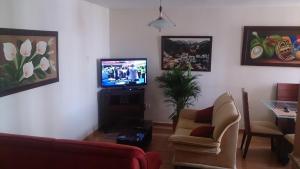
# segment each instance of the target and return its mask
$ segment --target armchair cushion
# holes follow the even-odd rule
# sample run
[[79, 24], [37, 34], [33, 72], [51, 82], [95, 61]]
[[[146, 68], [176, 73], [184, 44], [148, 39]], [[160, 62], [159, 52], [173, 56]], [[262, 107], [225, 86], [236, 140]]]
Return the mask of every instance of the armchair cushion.
[[212, 118], [213, 110], [214, 107], [212, 107], [214, 106], [210, 107], [197, 111], [196, 114], [195, 122], [200, 123], [210, 123], [212, 122]]
[[201, 137], [188, 136], [182, 135], [172, 135], [171, 137], [170, 135], [169, 142], [170, 140], [173, 144], [176, 143], [182, 145], [199, 146], [199, 147], [208, 148], [219, 148], [220, 146], [220, 142], [218, 142], [211, 138]]
[[205, 137], [212, 138], [213, 133], [214, 129], [214, 127], [212, 126], [200, 126], [200, 127], [193, 129], [190, 135], [192, 136], [201, 137]]
[[183, 118], [179, 119], [179, 120], [177, 124], [178, 128], [187, 129], [191, 129], [191, 130], [204, 125], [209, 125], [211, 124], [197, 123], [193, 121], [195, 120], [184, 119], [186, 118]]

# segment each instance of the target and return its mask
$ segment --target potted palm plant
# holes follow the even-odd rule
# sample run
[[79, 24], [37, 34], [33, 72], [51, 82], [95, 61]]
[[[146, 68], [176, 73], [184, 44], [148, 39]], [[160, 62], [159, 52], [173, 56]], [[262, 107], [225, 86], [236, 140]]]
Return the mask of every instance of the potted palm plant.
[[180, 70], [179, 68], [175, 68], [171, 70], [166, 72], [165, 72], [160, 76], [156, 78], [156, 81], [159, 82], [159, 87], [163, 89], [163, 92], [165, 96], [166, 97], [165, 102], [170, 103], [174, 106], [174, 111], [170, 114], [169, 119], [173, 120], [173, 130], [175, 129], [179, 116], [180, 113], [182, 109], [189, 106], [193, 104], [193, 100], [197, 98], [199, 93], [201, 92], [200, 87], [196, 81], [198, 75], [192, 75], [190, 71], [190, 69], [187, 71]]

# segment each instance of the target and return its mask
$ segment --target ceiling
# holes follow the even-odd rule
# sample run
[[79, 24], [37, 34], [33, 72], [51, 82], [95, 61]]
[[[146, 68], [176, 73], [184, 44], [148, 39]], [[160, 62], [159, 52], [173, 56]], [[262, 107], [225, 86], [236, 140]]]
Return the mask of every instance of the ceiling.
[[[163, 0], [163, 6], [168, 7], [181, 7], [212, 6], [241, 6], [245, 5], [256, 6], [281, 6], [296, 5], [300, 5], [300, 0]], [[87, 0], [87, 1], [98, 4], [105, 7], [112, 8], [151, 8], [158, 7], [159, 3], [159, 0]]]

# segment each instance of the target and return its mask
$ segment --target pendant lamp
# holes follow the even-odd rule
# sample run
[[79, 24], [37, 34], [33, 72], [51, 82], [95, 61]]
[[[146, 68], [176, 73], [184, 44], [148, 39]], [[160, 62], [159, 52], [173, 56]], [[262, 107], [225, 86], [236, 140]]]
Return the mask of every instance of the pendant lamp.
[[[172, 21], [163, 11], [162, 6], [162, 0], [160, 0], [159, 15], [159, 16], [156, 20], [152, 21], [148, 24], [148, 26], [153, 27], [159, 30], [160, 33], [163, 28], [176, 27], [176, 24], [173, 22]], [[165, 19], [164, 17], [165, 15]]]

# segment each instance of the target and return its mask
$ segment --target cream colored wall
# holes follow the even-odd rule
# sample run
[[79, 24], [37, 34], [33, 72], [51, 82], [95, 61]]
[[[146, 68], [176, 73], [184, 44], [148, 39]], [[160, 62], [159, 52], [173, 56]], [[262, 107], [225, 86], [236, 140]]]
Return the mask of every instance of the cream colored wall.
[[294, 6], [276, 7], [276, 5], [268, 6], [260, 6], [258, 4], [250, 6], [235, 6], [213, 7], [207, 8], [203, 7], [185, 8], [165, 8], [165, 11], [172, 20], [177, 24], [176, 28], [165, 30], [160, 33], [152, 28], [147, 27], [148, 22], [157, 17], [157, 9], [112, 9], [110, 15], [110, 53], [112, 57], [148, 57], [149, 66], [149, 83], [146, 89], [146, 101], [148, 106], [146, 112], [146, 118], [162, 122], [169, 122], [168, 117], [172, 110], [163, 102], [164, 98], [154, 78], [162, 73], [161, 66], [160, 45], [160, 36], [165, 35], [208, 35], [213, 36], [212, 63], [212, 72], [194, 72], [202, 75], [198, 81], [202, 88], [202, 94], [196, 102], [194, 107], [199, 108], [203, 108], [211, 105], [217, 96], [226, 90], [230, 91], [233, 95], [237, 103], [240, 110], [242, 110], [241, 103], [241, 88], [246, 88], [249, 93], [251, 115], [253, 119], [267, 119], [271, 120], [271, 115], [261, 101], [268, 99], [274, 98], [275, 92], [275, 85], [277, 82], [300, 83], [300, 68], [284, 67], [240, 66], [241, 54], [243, 26], [300, 26], [300, 19], [299, 6]]
[[61, 138], [65, 138], [80, 139], [84, 137], [97, 127], [97, 95], [96, 60], [98, 58], [109, 55], [109, 10], [91, 3], [79, 0], [0, 0], [0, 27], [26, 29], [59, 31], [59, 64], [60, 82], [32, 89], [0, 98], [0, 132], [4, 132], [33, 135]]

